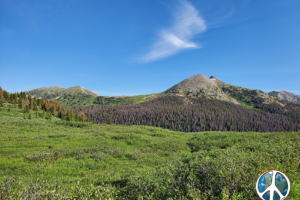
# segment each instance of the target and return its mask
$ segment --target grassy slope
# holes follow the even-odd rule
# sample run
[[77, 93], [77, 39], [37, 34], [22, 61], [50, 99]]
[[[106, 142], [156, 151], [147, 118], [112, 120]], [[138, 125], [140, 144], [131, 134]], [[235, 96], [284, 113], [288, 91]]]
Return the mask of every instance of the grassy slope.
[[241, 106], [243, 106], [253, 110], [259, 111], [262, 109], [259, 109], [255, 108], [255, 105], [251, 105], [246, 102], [240, 101], [242, 100], [237, 100], [237, 102], [239, 102]]
[[[59, 102], [63, 104], [65, 106], [69, 108], [71, 108], [75, 106], [86, 106], [93, 105], [104, 106], [109, 105], [114, 106], [122, 104], [131, 103], [131, 102], [138, 103], [144, 102], [152, 99], [158, 96], [158, 94], [151, 94], [147, 95], [128, 96], [120, 97], [108, 97], [104, 96], [84, 98], [75, 98], [63, 99], [59, 99]], [[56, 99], [52, 99], [55, 101], [56, 101]], [[145, 97], [149, 97], [150, 98], [145, 98]]]
[[[159, 199], [166, 199], [168, 193], [183, 197], [192, 196], [204, 199], [205, 194], [215, 193], [215, 199], [228, 199], [225, 195], [233, 197], [232, 190], [237, 190], [241, 194], [256, 194], [253, 186], [261, 170], [270, 167], [279, 167], [285, 170], [293, 186], [290, 197], [298, 200], [300, 195], [299, 168], [300, 161], [299, 148], [300, 133], [244, 133], [228, 132], [184, 133], [143, 126], [130, 126], [82, 123], [63, 122], [53, 117], [52, 121], [36, 118], [34, 112], [32, 112], [33, 119], [24, 119], [21, 109], [13, 108], [9, 113], [5, 107], [0, 110], [0, 183], [0, 194], [4, 195], [6, 190], [3, 183], [8, 183], [7, 178], [14, 177], [11, 175], [21, 175], [25, 178], [30, 176], [30, 172], [36, 173], [39, 169], [43, 169], [44, 177], [52, 186], [43, 186], [43, 191], [50, 191], [55, 190], [57, 195], [67, 194], [76, 197], [91, 195], [90, 199], [98, 196], [93, 192], [100, 191], [102, 198], [115, 198], [119, 190], [122, 198], [137, 199], [139, 195], [150, 198], [152, 192]], [[203, 182], [200, 175], [208, 172], [215, 175], [211, 182]], [[16, 191], [16, 182], [11, 181], [10, 189]], [[59, 178], [59, 187], [53, 189], [53, 184]], [[215, 184], [221, 191], [207, 187]], [[22, 181], [29, 188], [35, 188], [26, 182]], [[231, 191], [225, 193], [224, 185]], [[245, 188], [249, 189], [250, 193], [245, 193]], [[204, 189], [199, 193], [199, 187]], [[182, 165], [186, 171], [182, 172]], [[168, 196], [172, 199], [176, 196]], [[191, 186], [186, 185], [187, 181]]]

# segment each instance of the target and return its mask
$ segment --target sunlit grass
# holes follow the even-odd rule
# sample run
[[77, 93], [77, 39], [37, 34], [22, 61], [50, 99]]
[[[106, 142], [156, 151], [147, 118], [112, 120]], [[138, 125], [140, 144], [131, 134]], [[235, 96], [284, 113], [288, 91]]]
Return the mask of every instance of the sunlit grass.
[[[291, 199], [299, 199], [300, 189], [300, 153], [300, 132], [264, 133], [213, 132], [191, 133], [177, 132], [159, 128], [143, 126], [132, 126], [68, 122], [53, 117], [51, 121], [40, 117], [35, 118], [35, 111], [30, 112], [32, 119], [28, 119], [29, 114], [24, 115], [20, 109], [14, 108], [9, 112], [7, 108], [0, 108], [0, 194], [5, 197], [29, 196], [33, 199], [39, 197], [43, 199], [63, 199], [68, 197], [96, 199], [100, 198], [129, 199], [138, 199], [140, 195], [145, 199], [206, 199], [227, 199], [253, 199], [257, 197], [254, 186], [261, 170], [271, 167], [278, 167], [285, 170], [292, 184]], [[32, 176], [33, 182], [38, 180], [39, 189], [34, 187], [30, 182]], [[17, 189], [18, 185], [25, 190]], [[24, 181], [18, 182], [19, 177]], [[10, 188], [8, 194], [6, 188]], [[56, 191], [52, 193], [48, 191]]]

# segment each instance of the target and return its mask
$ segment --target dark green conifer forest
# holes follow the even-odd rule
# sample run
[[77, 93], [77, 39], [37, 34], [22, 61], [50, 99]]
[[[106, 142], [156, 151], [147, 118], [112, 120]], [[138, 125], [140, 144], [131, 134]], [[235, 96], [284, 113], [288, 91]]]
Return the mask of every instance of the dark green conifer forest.
[[234, 103], [211, 99], [173, 96], [164, 96], [145, 102], [138, 104], [131, 103], [123, 105], [98, 107], [99, 106], [75, 107], [76, 112], [84, 112], [91, 121], [96, 119], [97, 123], [110, 123], [110, 118], [114, 124], [133, 125], [144, 125], [164, 128], [176, 131], [192, 132], [207, 131], [235, 131], [242, 132], [247, 131], [262, 132], [285, 131], [298, 131], [300, 128], [300, 105], [286, 102], [285, 108], [276, 103], [270, 104], [263, 104], [255, 102], [256, 106], [254, 110], [248, 108]]
[[58, 101], [40, 99], [28, 96], [24, 92], [8, 93], [0, 87], [0, 200], [9, 199], [159, 199], [248, 200], [257, 199], [255, 184], [262, 171], [270, 167], [279, 168], [289, 177], [291, 184], [290, 199], [300, 199], [300, 155], [299, 106], [282, 100], [283, 108], [279, 103], [269, 104], [260, 103], [259, 99], [251, 101], [254, 109], [228, 102], [203, 98], [182, 97], [170, 95], [158, 97], [142, 103], [129, 103], [113, 106], [95, 106], [66, 108]]

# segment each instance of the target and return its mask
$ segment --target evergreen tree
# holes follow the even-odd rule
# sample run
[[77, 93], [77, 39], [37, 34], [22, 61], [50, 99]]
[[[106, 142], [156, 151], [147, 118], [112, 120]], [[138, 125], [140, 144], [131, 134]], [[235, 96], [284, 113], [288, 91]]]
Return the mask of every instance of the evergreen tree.
[[17, 103], [18, 99], [18, 95], [19, 94], [15, 93], [13, 95], [13, 103]]
[[3, 91], [3, 90], [0, 86], [0, 101], [3, 101], [4, 100]]
[[13, 93], [12, 93], [8, 96], [10, 96], [10, 102], [13, 103], [14, 99]]
[[29, 109], [32, 110], [33, 108], [33, 101], [31, 97], [29, 99]]
[[97, 124], [97, 122], [95, 118], [94, 119], [94, 124]]
[[51, 112], [48, 112], [48, 119], [51, 120], [52, 118], [52, 116]]
[[74, 114], [73, 110], [70, 110], [70, 121], [73, 121], [74, 119]]
[[75, 113], [75, 120], [77, 123], [79, 119], [78, 118], [78, 114], [76, 110]]
[[112, 119], [110, 118], [109, 117], [108, 124], [112, 124]]
[[26, 109], [26, 113], [29, 113], [29, 106], [27, 104]]
[[4, 90], [3, 93], [3, 94], [5, 101], [8, 101], [9, 97], [9, 93], [8, 92]]
[[61, 120], [66, 120], [65, 112], [62, 110], [61, 111]]
[[31, 114], [29, 113], [28, 119], [31, 119]]
[[67, 111], [66, 116], [66, 121], [70, 121], [70, 115], [69, 111]]
[[18, 103], [18, 108], [21, 109], [22, 109], [23, 105], [23, 101], [22, 98], [19, 98]]
[[38, 110], [37, 105], [37, 103], [34, 99], [33, 104], [34, 102], [34, 106], [33, 110], [37, 110], [36, 111]]
[[78, 117], [78, 121], [81, 122], [83, 122], [83, 118], [80, 114]]
[[4, 102], [3, 104], [4, 100], [0, 100], [0, 107], [4, 107]]
[[26, 98], [26, 94], [27, 93], [23, 92], [22, 91], [21, 98], [25, 99]]

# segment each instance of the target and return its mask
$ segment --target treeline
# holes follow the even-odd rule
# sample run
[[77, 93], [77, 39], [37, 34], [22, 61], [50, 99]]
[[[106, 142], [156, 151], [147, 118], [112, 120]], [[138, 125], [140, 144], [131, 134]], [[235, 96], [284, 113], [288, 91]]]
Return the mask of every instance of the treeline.
[[274, 114], [278, 114], [284, 116], [288, 118], [293, 122], [299, 124], [300, 124], [300, 106], [299, 104], [295, 104], [284, 100], [281, 100], [281, 103], [284, 104], [284, 107], [279, 105], [275, 103], [267, 104], [263, 104], [261, 103], [256, 105], [256, 108], [261, 109], [264, 111]]
[[297, 108], [293, 113], [299, 113], [293, 115], [296, 119], [290, 119], [280, 112], [268, 113], [266, 108], [260, 112], [249, 109], [245, 107], [228, 102], [217, 100], [201, 98], [196, 99], [189, 97], [166, 96], [138, 104], [131, 103], [120, 105], [115, 107], [109, 106], [100, 107], [96, 106], [80, 107], [73, 107], [78, 112], [82, 112], [86, 114], [90, 121], [94, 120], [98, 123], [111, 123], [129, 125], [143, 125], [159, 127], [177, 131], [191, 132], [206, 131], [237, 131], [241, 132], [248, 131], [263, 132], [286, 131], [296, 131], [300, 130], [299, 119], [300, 109]]
[[276, 103], [264, 104], [264, 99], [258, 96], [258, 92], [255, 90], [251, 90], [243, 88], [239, 91], [238, 91], [237, 87], [233, 86], [229, 86], [231, 87], [223, 87], [222, 90], [227, 93], [231, 95], [233, 97], [250, 105], [254, 105], [255, 108], [260, 109], [269, 113], [276, 114], [278, 114], [286, 117], [290, 120], [298, 124], [300, 124], [300, 104], [296, 104], [283, 100], [278, 99], [276, 100], [285, 106], [281, 106]]
[[32, 98], [31, 96], [27, 96], [25, 92], [20, 92], [10, 93], [4, 90], [0, 87], [0, 107], [7, 107], [8, 104], [16, 104], [20, 110], [22, 108], [24, 113], [29, 113], [30, 109], [36, 111], [36, 116], [38, 115], [38, 110], [41, 109], [43, 112], [39, 114], [40, 117], [44, 117], [50, 120], [52, 116], [56, 116], [62, 119], [62, 120], [71, 121], [77, 121], [81, 122], [88, 121], [88, 119], [86, 115], [82, 112], [78, 112], [73, 110], [74, 109], [68, 109], [62, 105], [59, 101], [54, 102], [53, 100], [48, 101], [44, 99], [36, 98]]
[[222, 90], [227, 94], [228, 94], [238, 100], [245, 102], [250, 105], [255, 105], [260, 104], [265, 101], [260, 97], [258, 97], [258, 93], [256, 90], [252, 90], [244, 88], [240, 88], [240, 90], [238, 90], [238, 87], [230, 85], [229, 87], [223, 87]]

